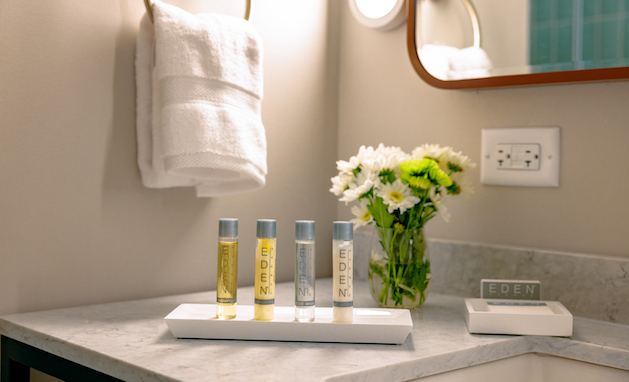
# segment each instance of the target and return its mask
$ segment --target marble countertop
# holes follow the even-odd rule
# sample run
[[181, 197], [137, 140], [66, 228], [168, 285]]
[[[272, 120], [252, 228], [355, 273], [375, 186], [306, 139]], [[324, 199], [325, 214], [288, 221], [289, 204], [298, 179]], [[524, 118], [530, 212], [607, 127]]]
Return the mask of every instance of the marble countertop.
[[[421, 309], [412, 311], [414, 328], [402, 345], [375, 345], [331, 343], [209, 340], [185, 340], [174, 338], [162, 319], [181, 303], [215, 303], [215, 291], [158, 298], [11, 315], [0, 317], [0, 335], [4, 335], [126, 381], [290, 381], [403, 381], [530, 352], [544, 353], [629, 370], [629, 326], [575, 317], [573, 337], [567, 338], [533, 336], [473, 335], [468, 333], [463, 315], [463, 298], [436, 294], [431, 294]], [[355, 282], [355, 307], [378, 307], [369, 295], [366, 281]], [[276, 305], [293, 306], [294, 283], [281, 283], [276, 286]], [[322, 279], [317, 283], [317, 306], [331, 306], [331, 279]], [[253, 303], [253, 287], [239, 288], [238, 302], [245, 305]]]

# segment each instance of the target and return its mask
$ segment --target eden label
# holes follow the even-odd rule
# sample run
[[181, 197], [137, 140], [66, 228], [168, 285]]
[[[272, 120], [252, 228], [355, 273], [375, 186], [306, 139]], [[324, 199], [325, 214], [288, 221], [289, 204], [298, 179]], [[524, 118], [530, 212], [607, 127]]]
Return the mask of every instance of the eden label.
[[218, 246], [218, 250], [217, 303], [222, 304], [232, 304], [237, 302], [237, 280], [238, 242], [223, 242], [219, 241]]
[[275, 243], [276, 239], [272, 238], [259, 238], [256, 251], [255, 288], [255, 304], [266, 305], [270, 305], [274, 304], [275, 292], [275, 255], [276, 257]]
[[502, 280], [481, 279], [481, 298], [504, 299], [541, 300], [541, 282], [537, 281]]
[[353, 260], [353, 245], [346, 242], [342, 245], [333, 249], [333, 263], [335, 268], [333, 271], [333, 298], [334, 306], [346, 307], [350, 307], [353, 301], [353, 272], [352, 268]]
[[315, 282], [314, 243], [302, 244], [304, 243], [296, 243], [296, 253], [297, 257], [296, 264], [296, 281], [295, 306], [302, 307], [315, 306]]

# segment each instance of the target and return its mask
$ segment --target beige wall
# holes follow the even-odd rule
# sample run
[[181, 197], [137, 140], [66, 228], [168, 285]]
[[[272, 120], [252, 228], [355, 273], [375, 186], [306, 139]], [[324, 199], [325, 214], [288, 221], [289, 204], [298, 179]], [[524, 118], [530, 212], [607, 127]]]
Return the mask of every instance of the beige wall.
[[[489, 127], [530, 126], [561, 126], [561, 184], [559, 188], [529, 188], [480, 185], [478, 170], [474, 177], [476, 192], [469, 200], [451, 199], [449, 206], [452, 213], [451, 223], [445, 224], [437, 218], [429, 224], [428, 233], [430, 237], [476, 242], [501, 244], [629, 257], [629, 201], [627, 197], [629, 178], [627, 174], [629, 131], [629, 82], [621, 82], [473, 91], [438, 90], [424, 83], [412, 69], [406, 50], [404, 28], [385, 33], [366, 29], [353, 20], [347, 6], [343, 6], [341, 21], [340, 89], [339, 94], [339, 158], [346, 159], [356, 153], [360, 145], [398, 145], [408, 151], [423, 143], [437, 143], [452, 146], [479, 161], [481, 129]], [[339, 202], [339, 218], [351, 217], [350, 209]]]
[[[327, 41], [337, 37], [335, 12], [322, 1], [267, 0], [254, 3], [251, 20], [261, 34], [265, 49], [265, 95], [262, 118], [267, 132], [269, 173], [266, 187], [259, 192], [211, 199], [196, 199], [193, 189], [150, 190], [142, 187], [136, 163], [134, 69], [135, 35], [144, 9], [143, 0], [88, 0], [24, 1], [0, 0], [0, 314], [215, 289], [217, 220], [221, 217], [239, 217], [241, 238], [240, 285], [253, 285], [253, 250], [256, 218], [278, 219], [278, 281], [292, 280], [295, 219], [316, 219], [319, 254], [316, 271], [321, 275], [330, 274], [331, 225], [336, 213], [336, 202], [327, 190], [336, 155], [336, 44]], [[216, 10], [241, 15], [245, 1], [171, 0], [167, 1], [192, 12]]]

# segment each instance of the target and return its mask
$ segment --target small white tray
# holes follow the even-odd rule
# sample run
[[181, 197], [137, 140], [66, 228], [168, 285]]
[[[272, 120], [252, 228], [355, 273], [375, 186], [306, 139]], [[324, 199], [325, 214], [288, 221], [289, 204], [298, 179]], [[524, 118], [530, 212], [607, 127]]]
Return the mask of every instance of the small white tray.
[[354, 319], [352, 324], [332, 323], [332, 308], [315, 308], [315, 322], [300, 323], [294, 320], [294, 307], [275, 307], [275, 318], [271, 321], [257, 321], [253, 319], [253, 306], [238, 305], [236, 318], [229, 320], [220, 320], [216, 318], [216, 304], [182, 304], [165, 317], [165, 321], [173, 335], [178, 338], [292, 341], [402, 344], [413, 327], [410, 311], [406, 309], [371, 309], [357, 308], [353, 309]]
[[486, 299], [479, 299], [465, 298], [465, 319], [469, 333], [496, 334], [532, 335], [565, 336], [571, 336], [573, 328], [573, 316], [559, 301], [520, 300]]

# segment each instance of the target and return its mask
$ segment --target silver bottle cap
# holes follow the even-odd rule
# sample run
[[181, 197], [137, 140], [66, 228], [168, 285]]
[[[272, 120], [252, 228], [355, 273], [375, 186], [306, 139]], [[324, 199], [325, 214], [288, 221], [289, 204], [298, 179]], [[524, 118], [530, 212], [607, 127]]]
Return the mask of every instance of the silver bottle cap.
[[334, 221], [333, 224], [333, 240], [344, 240], [346, 241], [353, 240], [353, 223], [348, 221]]
[[257, 221], [256, 238], [276, 238], [276, 220], [270, 219], [258, 219]]
[[223, 218], [219, 220], [219, 232], [218, 237], [238, 237], [238, 219], [232, 218]]
[[295, 222], [295, 240], [315, 240], [315, 222], [311, 220], [299, 220]]

